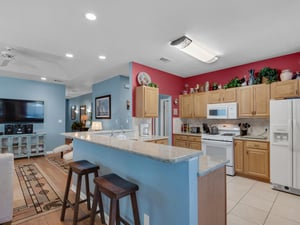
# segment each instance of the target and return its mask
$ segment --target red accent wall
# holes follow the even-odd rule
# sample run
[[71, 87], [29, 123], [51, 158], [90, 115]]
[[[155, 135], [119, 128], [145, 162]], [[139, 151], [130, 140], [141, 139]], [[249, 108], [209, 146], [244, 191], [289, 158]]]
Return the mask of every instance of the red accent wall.
[[[157, 84], [159, 88], [159, 94], [163, 94], [172, 96], [172, 101], [174, 101], [175, 98], [179, 98], [179, 96], [182, 90], [183, 90], [184, 78], [156, 69], [134, 62], [132, 64], [132, 92], [133, 100], [132, 98], [133, 112], [133, 116], [135, 116], [135, 87], [140, 85], [137, 82], [137, 74], [140, 72], [145, 72], [150, 75], [151, 79], [152, 82]], [[175, 108], [179, 108], [179, 105], [175, 106], [172, 102], [172, 112], [174, 107]]]
[[[247, 79], [250, 77], [248, 71], [253, 68], [257, 74], [263, 67], [269, 67], [279, 69], [277, 70], [289, 69], [293, 72], [300, 71], [300, 52], [291, 54], [255, 62], [212, 72], [197, 75], [187, 78], [182, 78], [172, 74], [159, 70], [134, 62], [132, 64], [132, 76], [133, 116], [135, 116], [135, 87], [138, 86], [137, 81], [137, 74], [142, 71], [148, 73], [151, 77], [152, 82], [158, 84], [159, 88], [159, 93], [168, 95], [172, 96], [172, 100], [179, 97], [179, 96], [184, 89], [184, 84], [188, 84], [190, 87], [194, 87], [198, 84], [203, 85], [208, 80], [211, 86], [213, 82], [221, 83], [223, 87], [223, 85], [227, 83], [236, 76], [242, 78], [245, 74]], [[172, 109], [180, 107], [172, 103]]]
[[198, 84], [203, 85], [208, 80], [211, 86], [213, 82], [217, 82], [218, 84], [222, 83], [222, 86], [228, 82], [235, 77], [242, 78], [245, 74], [248, 81], [249, 75], [248, 71], [253, 68], [257, 74], [261, 69], [265, 67], [269, 67], [274, 68], [280, 70], [289, 69], [293, 72], [300, 71], [300, 52], [297, 53], [291, 54], [273, 58], [255, 62], [238, 66], [225, 69], [193, 76], [188, 78], [184, 79], [184, 82], [190, 86], [188, 87], [194, 87]]

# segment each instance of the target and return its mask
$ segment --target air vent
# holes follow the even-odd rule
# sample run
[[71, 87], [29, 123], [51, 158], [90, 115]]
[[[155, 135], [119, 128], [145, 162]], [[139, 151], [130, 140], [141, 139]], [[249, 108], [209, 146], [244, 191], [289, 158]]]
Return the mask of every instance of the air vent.
[[170, 62], [170, 60], [164, 57], [162, 57], [161, 56], [160, 61], [166, 63]]

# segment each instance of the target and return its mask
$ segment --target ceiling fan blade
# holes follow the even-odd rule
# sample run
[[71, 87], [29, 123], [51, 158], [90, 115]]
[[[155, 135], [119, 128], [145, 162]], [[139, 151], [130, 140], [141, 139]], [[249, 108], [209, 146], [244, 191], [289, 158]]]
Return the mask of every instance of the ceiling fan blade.
[[7, 66], [10, 61], [11, 60], [5, 59], [4, 59], [1, 64], [0, 66], [3, 66], [1, 67], [6, 66]]

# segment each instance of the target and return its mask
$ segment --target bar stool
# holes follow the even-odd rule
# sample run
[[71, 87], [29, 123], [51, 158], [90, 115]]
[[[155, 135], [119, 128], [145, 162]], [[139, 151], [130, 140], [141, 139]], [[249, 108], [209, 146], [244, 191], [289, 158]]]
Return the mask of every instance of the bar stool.
[[[69, 170], [68, 175], [65, 192], [63, 203], [60, 220], [64, 221], [65, 214], [66, 208], [70, 207], [73, 208], [74, 212], [73, 219], [73, 225], [75, 225], [80, 221], [89, 217], [91, 215], [86, 215], [80, 218], [78, 218], [79, 208], [79, 204], [86, 202], [87, 202], [87, 209], [91, 211], [90, 201], [90, 197], [91, 195], [89, 185], [89, 176], [87, 176], [91, 173], [94, 173], [94, 177], [98, 177], [98, 172], [99, 166], [95, 165], [91, 163], [86, 160], [79, 160], [81, 161], [76, 161], [69, 163]], [[73, 204], [68, 198], [71, 181], [72, 175], [73, 172], [77, 174], [77, 183], [76, 190], [75, 201]], [[80, 192], [81, 190], [82, 176], [85, 175], [86, 193], [87, 198], [85, 199], [80, 201]]]
[[[92, 208], [91, 213], [90, 225], [94, 225], [97, 204], [98, 202], [100, 207], [103, 207], [102, 202], [101, 193], [105, 194], [106, 196], [110, 198], [110, 208], [109, 221], [109, 225], [116, 225], [114, 224], [120, 225], [120, 221], [121, 222], [126, 225], [130, 225], [127, 221], [120, 216], [119, 201], [120, 198], [130, 195], [131, 199], [132, 208], [133, 212], [134, 222], [135, 225], [140, 225], [140, 221], [136, 196], [136, 191], [140, 188], [135, 184], [130, 182], [122, 178], [115, 174], [108, 174], [94, 179], [95, 187], [93, 204]], [[101, 220], [102, 224], [105, 224], [105, 219], [103, 215], [101, 215]], [[100, 208], [100, 212], [104, 214], [103, 209]]]

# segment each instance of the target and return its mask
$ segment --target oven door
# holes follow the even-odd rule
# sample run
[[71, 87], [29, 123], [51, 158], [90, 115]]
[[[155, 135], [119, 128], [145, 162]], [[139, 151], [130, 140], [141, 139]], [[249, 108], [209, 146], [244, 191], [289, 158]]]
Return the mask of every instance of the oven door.
[[204, 155], [208, 155], [213, 160], [228, 160], [228, 162], [226, 165], [226, 173], [229, 175], [234, 175], [234, 157], [233, 146], [233, 142], [224, 141], [208, 140], [202, 139], [202, 150], [204, 154]]

